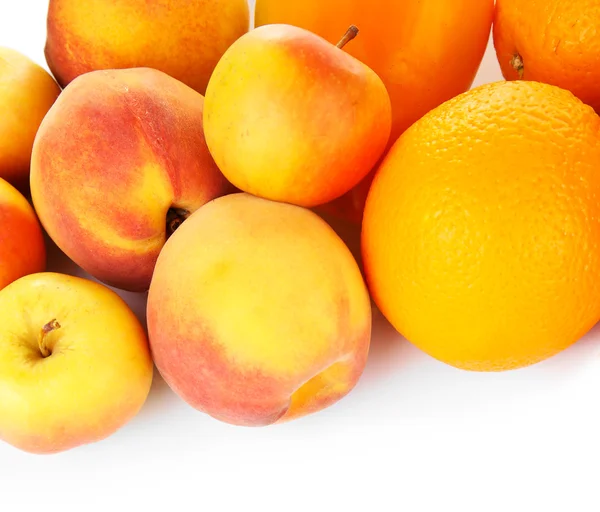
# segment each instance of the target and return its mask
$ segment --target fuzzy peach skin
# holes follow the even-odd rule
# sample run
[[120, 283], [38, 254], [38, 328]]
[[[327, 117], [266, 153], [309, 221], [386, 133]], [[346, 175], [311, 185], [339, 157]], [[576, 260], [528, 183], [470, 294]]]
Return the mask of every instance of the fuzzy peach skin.
[[352, 390], [363, 371], [367, 359], [371, 333], [371, 304], [361, 273], [349, 250], [331, 228], [317, 215], [300, 207], [270, 201], [243, 194], [233, 194], [213, 201], [194, 214], [167, 243], [159, 258], [149, 294], [148, 319], [151, 348], [157, 367], [169, 385], [192, 406], [224, 422], [247, 426], [261, 426], [294, 419], [330, 406]]
[[229, 191], [229, 185], [210, 156], [203, 135], [203, 97], [180, 82], [159, 71], [141, 68], [130, 70], [98, 71], [81, 76], [68, 86], [42, 123], [34, 145], [31, 172], [31, 189], [35, 208], [46, 230], [59, 247], [75, 262], [99, 280], [116, 287], [134, 291], [147, 291], [157, 257], [172, 228], [189, 212], [193, 212], [208, 201]]
[[24, 197], [12, 186], [0, 177], [0, 290], [19, 278], [26, 275], [43, 271], [46, 264], [46, 250], [42, 230], [34, 210]]
[[358, 184], [374, 166], [385, 150], [390, 134], [392, 119], [390, 98], [382, 81], [370, 68], [319, 36], [303, 29], [287, 25], [269, 25], [249, 32], [232, 45], [216, 67], [206, 92], [205, 124], [208, 147], [224, 175], [240, 190], [268, 199], [309, 207], [321, 205], [341, 196]]
[[204, 94], [211, 74], [219, 59], [231, 44], [249, 30], [249, 10], [247, 0], [50, 0], [47, 23], [47, 40], [45, 52], [49, 67], [61, 85], [65, 86], [78, 76], [90, 71], [105, 69], [148, 67], [163, 71]]
[[32, 147], [36, 133], [44, 117], [60, 93], [60, 87], [47, 72], [27, 57], [11, 49], [0, 47], [0, 177], [8, 181], [22, 191], [26, 191], [29, 184], [29, 172]]
[[121, 298], [103, 285], [76, 277], [52, 273], [42, 273], [21, 278], [0, 292], [0, 438], [21, 450], [38, 454], [56, 453], [104, 439], [122, 427], [138, 413], [148, 396], [153, 376], [153, 367], [145, 332], [139, 321]]

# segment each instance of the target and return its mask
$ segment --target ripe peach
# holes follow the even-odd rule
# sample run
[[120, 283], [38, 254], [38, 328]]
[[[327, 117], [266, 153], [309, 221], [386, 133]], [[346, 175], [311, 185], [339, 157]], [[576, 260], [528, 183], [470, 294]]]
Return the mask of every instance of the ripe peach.
[[203, 97], [182, 83], [157, 70], [139, 68], [130, 70], [96, 71], [79, 77], [66, 88], [41, 125], [33, 150], [31, 174], [32, 197], [41, 222], [57, 245], [74, 261], [93, 276], [110, 285], [132, 291], [148, 290], [156, 259], [168, 236], [191, 213], [207, 202], [229, 190], [229, 185], [210, 156], [203, 134]]
[[36, 133], [44, 117], [60, 93], [60, 87], [47, 72], [24, 55], [11, 49], [0, 47], [0, 113], [0, 177], [25, 192], [29, 185], [29, 172], [32, 147]]
[[65, 86], [78, 76], [94, 70], [148, 67], [160, 70], [185, 83], [203, 95], [212, 71], [223, 54], [232, 43], [249, 30], [249, 9], [247, 0], [98, 0], [83, 2], [79, 0], [49, 0], [47, 45], [45, 51], [48, 65], [61, 85]]
[[168, 242], [159, 258], [149, 293], [148, 320], [151, 348], [157, 367], [169, 385], [191, 405], [223, 421], [239, 425], [260, 426], [293, 419], [328, 407], [349, 393], [358, 381], [367, 360], [371, 331], [371, 307], [368, 292], [357, 264], [349, 250], [326, 222], [307, 209], [241, 194], [233, 194], [213, 201], [191, 216]]
[[0, 177], [0, 290], [14, 281], [26, 275], [40, 272], [45, 269], [46, 261], [46, 253], [42, 230], [35, 213], [25, 198], [12, 186]]

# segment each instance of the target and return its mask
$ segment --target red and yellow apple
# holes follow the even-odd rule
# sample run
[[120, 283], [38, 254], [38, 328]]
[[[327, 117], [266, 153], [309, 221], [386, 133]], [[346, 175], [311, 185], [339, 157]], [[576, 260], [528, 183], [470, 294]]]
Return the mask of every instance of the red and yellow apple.
[[[206, 93], [205, 124], [207, 144], [221, 171], [240, 190], [268, 199], [309, 207], [318, 206], [338, 198], [353, 188], [370, 172], [383, 153], [389, 140], [392, 120], [391, 103], [384, 83], [371, 69], [341, 49], [309, 31], [287, 25], [269, 25], [252, 31], [242, 37], [229, 48], [215, 69]], [[339, 45], [357, 34], [353, 26]]]
[[26, 275], [43, 271], [46, 264], [46, 250], [42, 231], [36, 215], [33, 209], [26, 199], [10, 184], [0, 178], [0, 290], [16, 280]]
[[104, 439], [122, 427], [138, 413], [148, 396], [153, 376], [153, 366], [145, 332], [138, 319], [118, 295], [101, 284], [75, 277], [51, 273], [39, 273], [22, 278], [0, 291], [0, 438], [21, 450], [38, 454], [56, 453]]
[[228, 192], [231, 188], [210, 156], [203, 134], [203, 97], [182, 83], [157, 70], [141, 68], [131, 70], [97, 71], [79, 77], [68, 86], [43, 121], [34, 144], [31, 172], [31, 188], [34, 205], [42, 223], [54, 242], [77, 264], [98, 279], [110, 285], [132, 291], [148, 290], [156, 259], [167, 238], [188, 215], [212, 199]]
[[151, 348], [157, 367], [168, 384], [192, 406], [220, 420], [239, 425], [258, 426], [291, 420], [320, 410], [333, 404], [352, 390], [362, 373], [367, 359], [371, 333], [371, 306], [368, 292], [357, 264], [349, 250], [328, 224], [311, 211], [292, 205], [273, 202], [244, 194], [233, 194], [211, 202], [192, 215], [167, 243], [159, 258], [150, 289], [147, 312]]

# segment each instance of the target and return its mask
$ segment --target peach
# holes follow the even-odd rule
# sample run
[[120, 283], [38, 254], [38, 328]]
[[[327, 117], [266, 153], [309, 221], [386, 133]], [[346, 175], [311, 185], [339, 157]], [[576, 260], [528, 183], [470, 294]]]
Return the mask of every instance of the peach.
[[42, 231], [34, 210], [24, 197], [12, 186], [0, 177], [0, 290], [14, 281], [26, 275], [43, 271], [46, 264], [46, 250]]
[[157, 70], [141, 68], [130, 70], [96, 71], [79, 77], [68, 86], [45, 118], [34, 144], [31, 173], [32, 197], [41, 222], [60, 249], [85, 270], [104, 283], [132, 291], [144, 291], [148, 289], [156, 260], [167, 238], [188, 215], [207, 202], [228, 191], [230, 187], [209, 154], [203, 134], [203, 97], [182, 83]]
[[0, 47], [0, 113], [0, 176], [21, 190], [26, 191], [29, 184], [29, 173], [32, 148], [36, 133], [44, 117], [60, 93], [60, 87], [47, 72], [27, 57], [11, 49]]
[[249, 9], [247, 0], [203, 0], [199, 1], [181, 0], [95, 0], [89, 3], [78, 0], [50, 0], [47, 27], [46, 59], [51, 70], [61, 85], [65, 86], [78, 76], [94, 70], [142, 67], [148, 67], [160, 70], [185, 83], [204, 95], [212, 71], [223, 54], [232, 43], [249, 30]]
[[147, 313], [151, 348], [157, 367], [171, 388], [192, 406], [224, 422], [248, 426], [260, 426], [291, 420], [320, 410], [333, 404], [352, 390], [362, 373], [367, 359], [371, 333], [371, 306], [369, 296], [357, 263], [346, 246], [327, 223], [311, 211], [289, 204], [273, 202], [241, 193], [220, 198], [208, 204], [191, 216], [167, 243], [159, 258], [150, 289]]

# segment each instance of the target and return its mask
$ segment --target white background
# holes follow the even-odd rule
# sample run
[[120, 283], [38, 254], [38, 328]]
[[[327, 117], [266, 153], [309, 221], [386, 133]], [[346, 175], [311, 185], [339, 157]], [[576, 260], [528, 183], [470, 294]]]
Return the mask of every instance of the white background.
[[[287, 510], [449, 511], [600, 511], [599, 469], [600, 447], [600, 327], [562, 355], [531, 368], [504, 374], [478, 374], [462, 372], [432, 360], [402, 339], [377, 316], [370, 359], [366, 372], [354, 392], [335, 406], [316, 415], [283, 426], [249, 429], [224, 425], [188, 407], [169, 390], [158, 375], [145, 408], [135, 420], [107, 441], [55, 456], [31, 456], [0, 442], [0, 511], [43, 510], [140, 510], [156, 504], [166, 511]], [[45, 66], [43, 54], [47, 0], [1, 0], [0, 5], [0, 45], [11, 46]], [[493, 52], [489, 50], [476, 84], [501, 79]], [[50, 269], [84, 275], [53, 250]], [[124, 293], [139, 314], [143, 316], [143, 299]]]

